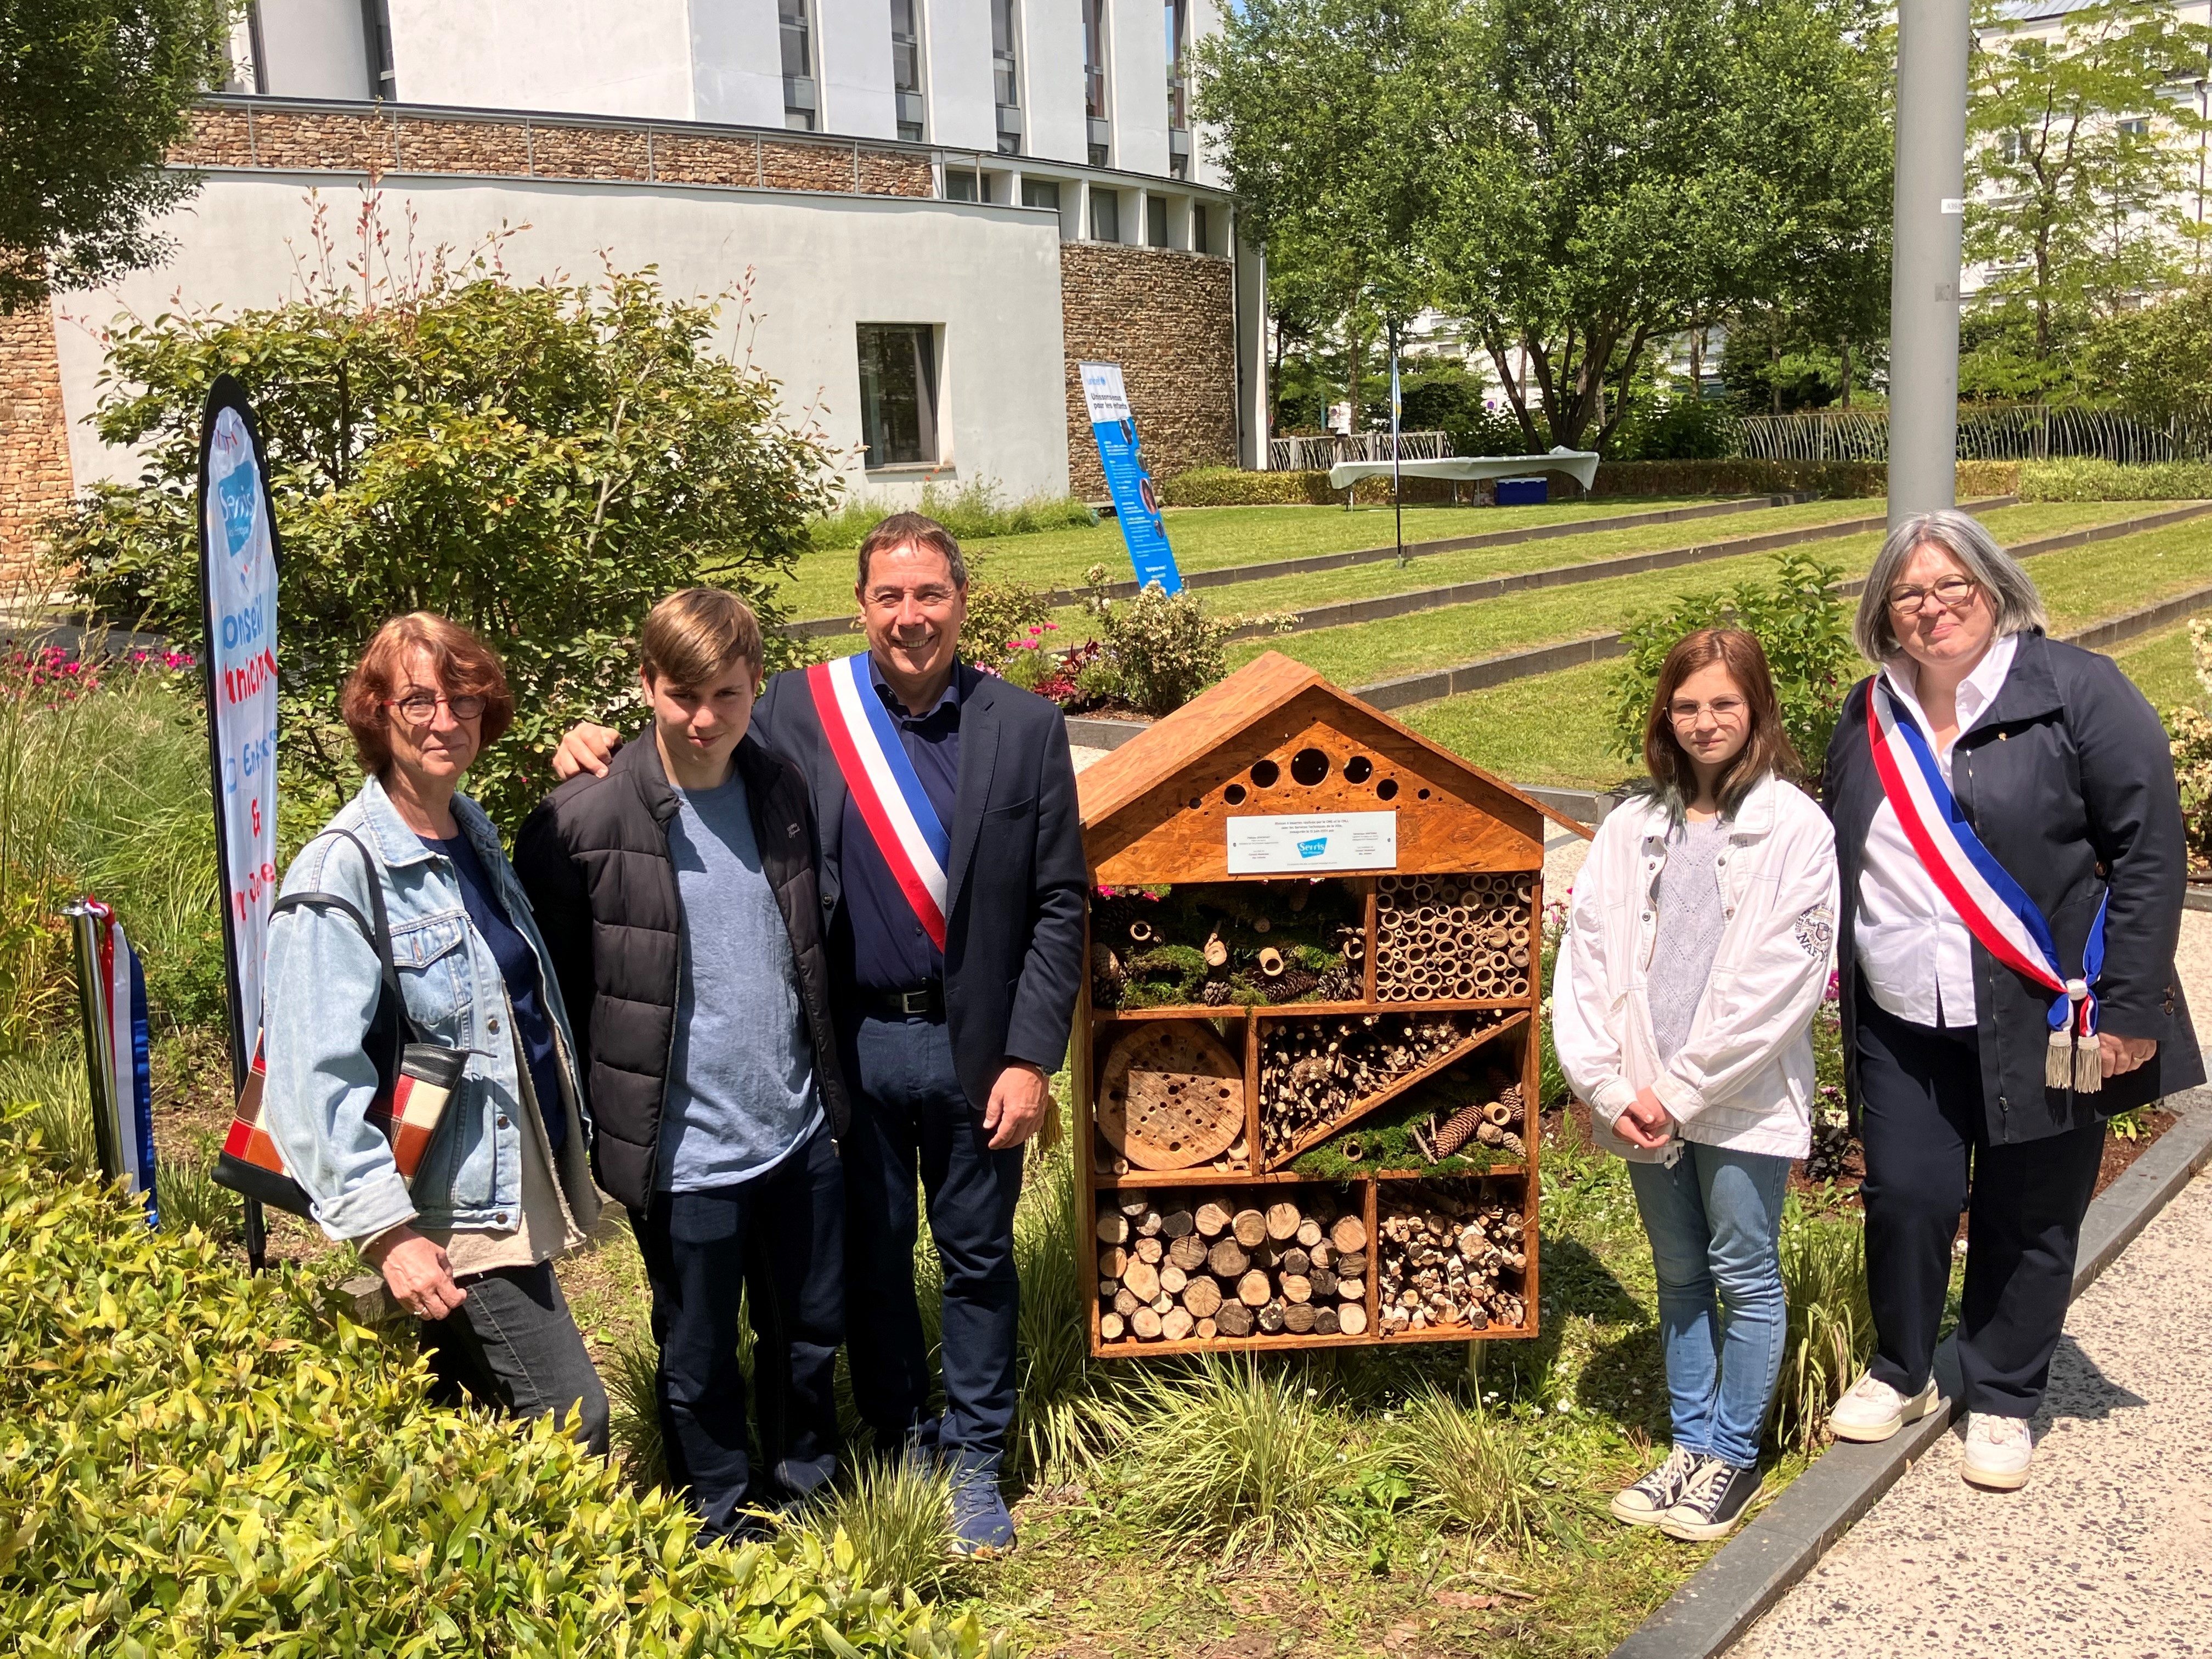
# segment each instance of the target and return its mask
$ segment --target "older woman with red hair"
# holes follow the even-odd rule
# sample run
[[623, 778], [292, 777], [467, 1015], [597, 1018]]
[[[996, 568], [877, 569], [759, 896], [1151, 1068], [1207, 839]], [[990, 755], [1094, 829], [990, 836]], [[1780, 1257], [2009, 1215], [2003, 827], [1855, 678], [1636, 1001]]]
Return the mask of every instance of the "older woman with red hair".
[[[343, 691], [342, 708], [367, 779], [290, 866], [269, 932], [264, 1025], [265, 1126], [326, 1235], [355, 1244], [398, 1303], [420, 1318], [442, 1399], [467, 1396], [524, 1417], [580, 1413], [576, 1433], [597, 1451], [607, 1447], [608, 1401], [549, 1264], [583, 1241], [599, 1212], [570, 1028], [538, 927], [493, 824], [458, 787], [469, 766], [511, 726], [514, 707], [498, 657], [465, 627], [419, 611], [389, 621], [373, 639]], [[410, 1179], [372, 1114], [381, 1085], [373, 1036], [386, 981], [386, 929], [392, 969], [416, 1040], [466, 1054], [466, 1066]]]

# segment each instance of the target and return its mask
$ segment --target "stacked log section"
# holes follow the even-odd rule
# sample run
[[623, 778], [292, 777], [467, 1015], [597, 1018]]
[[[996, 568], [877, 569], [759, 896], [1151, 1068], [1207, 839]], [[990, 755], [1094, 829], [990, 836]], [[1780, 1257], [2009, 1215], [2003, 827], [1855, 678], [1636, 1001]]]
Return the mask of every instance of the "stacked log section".
[[1525, 1323], [1526, 1224], [1520, 1210], [1481, 1184], [1434, 1182], [1386, 1184], [1378, 1216], [1375, 1256], [1378, 1283], [1380, 1334], [1386, 1337], [1418, 1332], [1471, 1335], [1495, 1328], [1518, 1328]]
[[1353, 1198], [1324, 1190], [1276, 1188], [1256, 1191], [1102, 1193], [1096, 1214], [1101, 1340], [1107, 1343], [1366, 1334], [1370, 1325], [1365, 1302], [1371, 1254], [1365, 1224]]
[[1264, 1154], [1278, 1157], [1315, 1133], [1358, 1115], [1371, 1099], [1407, 1076], [1441, 1060], [1477, 1032], [1506, 1016], [1486, 1012], [1419, 1016], [1371, 1014], [1283, 1022], [1268, 1025], [1262, 1033], [1260, 1081]]
[[1534, 875], [1525, 873], [1457, 876], [1381, 876], [1376, 883], [1376, 999], [1382, 1002], [1502, 1000], [1528, 995], [1535, 949], [1533, 931]]

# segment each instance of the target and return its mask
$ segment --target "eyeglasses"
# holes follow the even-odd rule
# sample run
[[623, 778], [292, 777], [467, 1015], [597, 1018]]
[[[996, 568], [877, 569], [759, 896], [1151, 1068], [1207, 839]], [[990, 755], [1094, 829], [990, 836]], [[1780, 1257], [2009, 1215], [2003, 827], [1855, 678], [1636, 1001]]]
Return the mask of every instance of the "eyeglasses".
[[1738, 697], [1723, 696], [1703, 703], [1685, 700], [1671, 702], [1668, 710], [1669, 718], [1676, 726], [1693, 726], [1702, 712], [1710, 712], [1716, 721], [1722, 724], [1732, 724], [1744, 718], [1746, 711], [1745, 701]]
[[454, 696], [417, 690], [404, 697], [386, 701], [386, 707], [394, 709], [411, 726], [428, 726], [434, 718], [438, 705], [444, 702], [457, 720], [465, 721], [477, 718], [483, 713], [487, 701], [480, 695], [468, 694]]
[[1969, 578], [1955, 575], [1943, 578], [1928, 588], [1907, 586], [1893, 588], [1886, 595], [1888, 607], [1893, 614], [1903, 617], [1917, 615], [1923, 610], [1925, 599], [1932, 595], [1942, 607], [1954, 612], [1963, 611], [1971, 604], [1978, 592], [1978, 585]]

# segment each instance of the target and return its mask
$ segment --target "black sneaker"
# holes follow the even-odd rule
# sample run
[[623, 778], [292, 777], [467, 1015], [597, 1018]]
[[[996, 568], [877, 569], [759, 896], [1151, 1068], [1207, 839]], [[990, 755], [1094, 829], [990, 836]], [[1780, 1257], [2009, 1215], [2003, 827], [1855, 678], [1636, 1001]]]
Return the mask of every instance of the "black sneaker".
[[1737, 1468], [1710, 1455], [1701, 1460], [1685, 1484], [1681, 1498], [1659, 1518], [1658, 1524], [1665, 1535], [1686, 1541], [1703, 1541], [1722, 1538], [1734, 1529], [1760, 1489], [1762, 1480], [1757, 1470]]
[[1608, 1507], [1614, 1518], [1632, 1526], [1652, 1526], [1659, 1524], [1662, 1516], [1680, 1500], [1688, 1479], [1702, 1461], [1698, 1455], [1677, 1443], [1662, 1464], [1613, 1498]]

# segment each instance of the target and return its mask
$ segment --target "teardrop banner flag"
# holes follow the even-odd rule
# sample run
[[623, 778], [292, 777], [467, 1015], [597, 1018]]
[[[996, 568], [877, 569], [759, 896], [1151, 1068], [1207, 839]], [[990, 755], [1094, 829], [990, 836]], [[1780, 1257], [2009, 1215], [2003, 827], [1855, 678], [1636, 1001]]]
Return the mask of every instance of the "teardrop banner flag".
[[1109, 489], [1139, 588], [1158, 582], [1168, 594], [1178, 592], [1183, 585], [1167, 538], [1154, 486], [1140, 459], [1138, 438], [1120, 364], [1084, 362], [1079, 366], [1086, 405]]
[[[244, 386], [224, 374], [210, 388], [204, 411], [199, 472], [200, 543], [210, 747], [229, 1001], [231, 1052], [234, 1088], [242, 1088], [259, 1036], [266, 926], [278, 881], [276, 774], [278, 672], [276, 618], [278, 545], [261, 443]], [[249, 1197], [246, 1203], [248, 1254], [256, 1269], [262, 1266], [264, 1231], [260, 1206]]]

